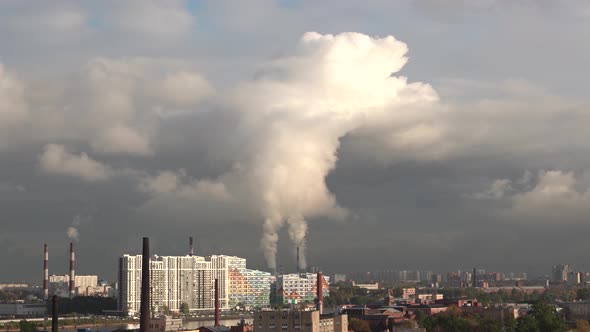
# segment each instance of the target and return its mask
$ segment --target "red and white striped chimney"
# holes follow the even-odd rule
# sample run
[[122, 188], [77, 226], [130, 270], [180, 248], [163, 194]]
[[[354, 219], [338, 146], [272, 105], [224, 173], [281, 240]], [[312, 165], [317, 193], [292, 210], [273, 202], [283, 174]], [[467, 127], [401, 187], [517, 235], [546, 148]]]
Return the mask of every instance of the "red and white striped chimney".
[[43, 290], [43, 295], [45, 300], [49, 300], [48, 293], [48, 285], [49, 281], [48, 268], [48, 245], [44, 243], [44, 269]]
[[70, 244], [70, 265], [69, 286], [69, 295], [72, 299], [75, 295], [75, 258], [74, 245], [72, 241]]

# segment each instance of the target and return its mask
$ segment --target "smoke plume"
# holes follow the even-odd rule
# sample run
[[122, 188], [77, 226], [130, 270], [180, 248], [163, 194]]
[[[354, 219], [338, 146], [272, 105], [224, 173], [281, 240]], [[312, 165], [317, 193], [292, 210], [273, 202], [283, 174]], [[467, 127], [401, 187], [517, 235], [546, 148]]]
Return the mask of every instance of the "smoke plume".
[[[220, 101], [220, 114], [236, 118], [236, 127], [227, 128], [240, 144], [231, 154], [233, 165], [231, 170], [215, 178], [192, 180], [183, 172], [161, 172], [157, 177], [149, 176], [142, 181], [141, 190], [155, 197], [145, 206], [168, 208], [176, 201], [188, 202], [191, 207], [198, 203], [200, 213], [220, 204], [229, 217], [236, 217], [231, 207], [239, 207], [240, 213], [259, 217], [263, 220], [261, 245], [269, 268], [275, 270], [279, 230], [286, 225], [293, 248], [299, 247], [299, 269], [304, 270], [306, 266], [305, 248], [309, 221], [321, 218], [345, 219], [349, 212], [340, 206], [326, 184], [326, 177], [336, 166], [341, 139], [348, 135], [365, 135], [369, 133], [391, 144], [392, 150], [407, 153], [423, 149], [438, 142], [444, 130], [432, 121], [438, 97], [430, 85], [418, 82], [409, 83], [406, 77], [394, 76], [407, 62], [407, 46], [393, 37], [374, 38], [358, 33], [344, 33], [337, 35], [326, 35], [310, 32], [304, 34], [293, 51], [262, 66], [255, 79], [237, 86]], [[225, 131], [216, 144], [223, 144], [230, 140]], [[211, 195], [214, 188], [224, 195]]]
[[[263, 233], [261, 243], [269, 268], [276, 269], [278, 232], [286, 223], [293, 246], [300, 248], [300, 268], [305, 270], [306, 262], [304, 249], [309, 219], [319, 217], [344, 218], [348, 212], [339, 206], [326, 184], [326, 176], [335, 168], [340, 139], [360, 128], [385, 123], [408, 130], [418, 126], [428, 126], [416, 121], [416, 107], [438, 100], [436, 93], [429, 85], [421, 83], [408, 83], [406, 77], [396, 77], [391, 74], [397, 72], [407, 63], [407, 46], [393, 37], [375, 38], [356, 33], [344, 33], [337, 35], [324, 35], [311, 32], [303, 35], [292, 56], [285, 56], [273, 61], [263, 69], [256, 80], [238, 87], [234, 102], [245, 118], [243, 125], [259, 135], [249, 159], [239, 163], [238, 172], [250, 182], [249, 190], [260, 198], [258, 205], [264, 218]], [[411, 139], [424, 140], [418, 134]]]
[[77, 214], [73, 219], [71, 226], [68, 227], [66, 233], [69, 239], [74, 241], [79, 242], [80, 233], [79, 232], [78, 228], [80, 225], [81, 217]]

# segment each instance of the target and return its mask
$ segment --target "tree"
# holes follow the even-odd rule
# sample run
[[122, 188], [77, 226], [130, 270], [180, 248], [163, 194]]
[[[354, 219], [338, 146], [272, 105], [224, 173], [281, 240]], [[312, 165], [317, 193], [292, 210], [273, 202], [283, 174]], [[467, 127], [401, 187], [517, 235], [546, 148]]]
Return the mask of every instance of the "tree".
[[360, 332], [371, 332], [371, 330], [370, 326], [367, 321], [356, 319], [351, 319], [350, 321], [349, 319], [348, 329], [349, 331]]
[[543, 331], [561, 332], [566, 330], [566, 325], [562, 317], [558, 316], [553, 306], [539, 302], [539, 303], [534, 304], [531, 312], [523, 317], [521, 317], [517, 320], [516, 329], [517, 332], [545, 332]]
[[171, 313], [171, 311], [167, 305], [163, 305], [161, 308], [161, 312], [165, 315], [170, 315]]
[[26, 320], [21, 320], [19, 323], [20, 332], [35, 332], [36, 330], [36, 326], [34, 322], [29, 322]]
[[479, 323], [478, 330], [476, 331], [483, 332], [499, 332], [503, 331], [502, 327], [503, 327], [501, 322], [496, 320], [490, 319], [482, 319]]
[[425, 327], [425, 321], [427, 317], [427, 315], [423, 312], [420, 310], [416, 310], [414, 311], [415, 315], [415, 319], [419, 326], [420, 327]]
[[180, 308], [180, 312], [184, 315], [188, 315], [189, 313], [189, 309], [188, 304], [183, 302], [182, 304], [181, 302]]
[[535, 319], [532, 315], [526, 315], [518, 318], [516, 322], [516, 327], [515, 331], [518, 332], [541, 332], [538, 328]]
[[590, 299], [590, 288], [581, 288], [577, 290], [576, 295], [577, 299], [581, 300], [585, 300]]
[[554, 307], [550, 305], [541, 303], [533, 304], [533, 314], [537, 322], [538, 326], [541, 331], [552, 331], [557, 332], [566, 330], [566, 326], [564, 320], [556, 314]]

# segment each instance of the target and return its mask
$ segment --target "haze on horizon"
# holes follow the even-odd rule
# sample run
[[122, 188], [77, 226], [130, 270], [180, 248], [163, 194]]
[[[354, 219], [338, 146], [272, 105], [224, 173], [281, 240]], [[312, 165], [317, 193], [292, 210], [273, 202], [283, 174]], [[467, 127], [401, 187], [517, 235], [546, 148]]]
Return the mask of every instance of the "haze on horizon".
[[246, 257], [251, 267], [295, 269], [295, 247], [302, 248], [301, 268], [311, 264], [330, 272], [390, 269], [425, 269], [443, 271], [476, 266], [492, 271], [548, 273], [552, 264], [567, 263], [589, 270], [585, 254], [590, 248], [585, 236], [590, 232], [589, 105], [586, 80], [590, 65], [590, 5], [583, 1], [482, 0], [472, 1], [352, 1], [266, 0], [244, 1], [54, 1], [50, 3], [12, 0], [0, 2], [0, 239], [1, 280], [40, 282], [43, 242], [50, 245], [50, 274], [66, 274], [68, 241], [77, 241], [77, 272], [114, 280], [119, 255], [139, 252], [142, 236], [149, 236], [158, 255], [186, 254], [189, 234], [196, 238], [196, 255], [219, 253]]

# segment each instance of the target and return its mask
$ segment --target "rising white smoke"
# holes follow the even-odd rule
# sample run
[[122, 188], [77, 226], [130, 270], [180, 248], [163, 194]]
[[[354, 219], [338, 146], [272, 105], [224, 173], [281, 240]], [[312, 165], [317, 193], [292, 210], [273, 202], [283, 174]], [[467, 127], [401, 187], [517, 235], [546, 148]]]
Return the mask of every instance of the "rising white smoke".
[[[343, 218], [348, 212], [340, 207], [326, 185], [326, 177], [336, 164], [340, 139], [360, 128], [384, 123], [407, 131], [417, 127], [423, 128], [429, 125], [419, 121], [418, 108], [439, 99], [430, 85], [419, 83], [408, 83], [406, 78], [392, 76], [407, 63], [407, 46], [393, 37], [375, 38], [356, 33], [345, 33], [337, 35], [323, 35], [311, 32], [303, 35], [293, 55], [277, 59], [264, 69], [257, 80], [238, 88], [234, 106], [244, 113], [244, 127], [250, 126], [261, 136], [254, 145], [251, 159], [239, 163], [239, 173], [250, 181], [250, 192], [260, 198], [260, 212], [264, 217], [262, 245], [269, 268], [276, 269], [278, 232], [286, 222], [293, 246], [300, 247], [300, 268], [306, 268], [304, 252], [308, 218], [320, 217]], [[419, 134], [409, 138], [421, 142], [425, 139]]]
[[79, 232], [78, 227], [80, 226], [81, 218], [78, 214], [73, 219], [71, 226], [68, 227], [66, 233], [69, 239], [75, 241], [75, 242], [79, 242], [80, 233]]

